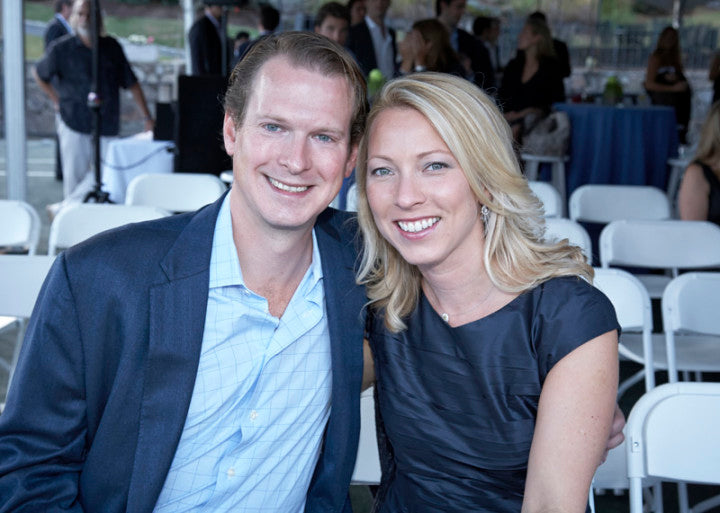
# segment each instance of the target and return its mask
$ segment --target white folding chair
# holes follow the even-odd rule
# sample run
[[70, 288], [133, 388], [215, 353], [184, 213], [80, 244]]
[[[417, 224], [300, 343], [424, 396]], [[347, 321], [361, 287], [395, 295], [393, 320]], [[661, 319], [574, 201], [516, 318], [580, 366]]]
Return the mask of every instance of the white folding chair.
[[[720, 398], [720, 383], [695, 383], [680, 382], [660, 385], [640, 398], [632, 409], [626, 424], [628, 473], [630, 481], [630, 513], [643, 513], [642, 480], [653, 476], [665, 480], [706, 484], [720, 484]], [[719, 503], [716, 497], [692, 507], [694, 512], [705, 511], [710, 507]], [[683, 503], [683, 498], [679, 496], [680, 512], [688, 511], [687, 502]]]
[[720, 272], [695, 272], [681, 275], [670, 282], [663, 293], [662, 302], [662, 315], [666, 341], [668, 376], [670, 383], [678, 381], [678, 370], [689, 372], [720, 372]]
[[580, 247], [589, 264], [592, 264], [592, 245], [590, 236], [583, 226], [576, 222], [566, 218], [554, 217], [549, 217], [544, 220], [546, 228], [545, 237], [548, 240], [557, 240], [568, 239], [569, 243]]
[[720, 226], [705, 221], [653, 220], [627, 220], [612, 222], [603, 228], [600, 236], [599, 247], [601, 267], [618, 266], [664, 270], [671, 275], [637, 275], [647, 288], [651, 298], [660, 298], [666, 285], [682, 269], [702, 269], [720, 267]]
[[[624, 490], [629, 490], [630, 486], [628, 471], [626, 452], [626, 439], [619, 446], [610, 450], [605, 461], [598, 467], [594, 475], [591, 490], [591, 496], [594, 502], [594, 494], [600, 495], [606, 493], [607, 490], [612, 490], [616, 495], [620, 495]], [[646, 501], [651, 505], [650, 510], [656, 513], [663, 513], [662, 490], [662, 486], [659, 478], [649, 477], [643, 480], [642, 487], [645, 493]]]
[[10, 360], [0, 359], [0, 366], [8, 372], [8, 387], [16, 365], [25, 327], [25, 320], [30, 317], [38, 294], [47, 273], [54, 260], [54, 256], [36, 255], [0, 255], [0, 315], [13, 317], [17, 319], [17, 339]]
[[543, 205], [545, 217], [562, 217], [562, 200], [560, 194], [555, 187], [548, 183], [539, 181], [530, 181], [529, 179], [528, 184], [531, 190]]
[[567, 203], [565, 163], [569, 160], [569, 156], [551, 156], [522, 153], [520, 158], [525, 164], [524, 174], [529, 181], [536, 181], [538, 177], [539, 164], [549, 164], [551, 171], [551, 178], [550, 183], [558, 192], [560, 196], [562, 206], [558, 215], [563, 217], [565, 207]]
[[11, 200], [0, 200], [0, 243], [0, 247], [15, 249], [26, 251], [31, 255], [35, 254], [39, 240], [41, 223], [39, 216], [35, 209], [29, 204], [23, 201]]
[[101, 232], [130, 223], [156, 219], [170, 215], [169, 212], [156, 207], [90, 203], [86, 204], [77, 203], [63, 208], [57, 215], [51, 224], [48, 245], [48, 254], [55, 255], [61, 250], [67, 248]]
[[171, 212], [187, 212], [196, 210], [216, 200], [227, 190], [227, 186], [221, 179], [214, 175], [197, 173], [155, 173], [153, 174], [142, 174], [132, 179], [128, 185], [125, 202], [126, 205], [142, 205], [158, 207]]
[[593, 284], [607, 296], [613, 305], [622, 331], [619, 343], [619, 356], [642, 365], [643, 369], [619, 385], [618, 397], [622, 396], [628, 388], [644, 377], [646, 392], [655, 387], [655, 379], [654, 372], [659, 368], [666, 368], [665, 355], [661, 344], [653, 344], [652, 329], [652, 314], [650, 298], [644, 286], [634, 275], [619, 269], [610, 269], [594, 268], [595, 274]]
[[618, 220], [631, 219], [667, 219], [671, 217], [670, 205], [664, 192], [658, 188], [650, 186], [630, 185], [602, 185], [590, 184], [581, 186], [574, 190], [570, 197], [569, 204], [569, 215], [570, 219], [583, 222], [602, 223], [607, 223]]
[[374, 388], [371, 387], [362, 393], [360, 402], [361, 416], [361, 422], [359, 443], [356, 461], [351, 480], [351, 484], [356, 485], [376, 485], [380, 483], [381, 477], [381, 471], [376, 434], [375, 411], [373, 392]]

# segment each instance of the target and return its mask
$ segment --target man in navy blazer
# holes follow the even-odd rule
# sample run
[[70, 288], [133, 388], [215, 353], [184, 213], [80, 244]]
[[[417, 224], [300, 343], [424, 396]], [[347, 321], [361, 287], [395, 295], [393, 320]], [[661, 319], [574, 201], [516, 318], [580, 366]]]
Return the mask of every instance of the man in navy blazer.
[[[364, 290], [354, 283], [355, 228], [344, 213], [326, 209], [354, 165], [366, 109], [364, 81], [352, 57], [321, 35], [295, 32], [271, 36], [256, 45], [232, 74], [225, 102], [224, 143], [233, 160], [234, 183], [228, 195], [196, 212], [127, 226], [99, 235], [59, 255], [40, 293], [0, 424], [0, 511], [150, 512], [164, 510], [244, 511], [249, 504], [261, 511], [351, 512], [348, 491], [357, 448], [361, 380]], [[177, 488], [179, 446], [199, 441], [189, 429], [202, 384], [211, 378], [205, 371], [210, 313], [214, 301], [211, 264], [220, 243], [230, 247], [229, 257], [240, 265], [244, 294], [266, 300], [266, 318], [293, 327], [283, 314], [293, 309], [311, 271], [320, 273], [322, 322], [312, 348], [327, 347], [327, 369], [303, 369], [303, 374], [328, 373], [326, 403], [300, 413], [320, 419], [316, 446], [287, 455], [310, 469], [295, 479], [279, 505], [270, 505], [276, 498], [274, 480], [286, 481], [284, 473], [255, 476], [252, 460], [213, 475], [208, 490], [228, 489], [192, 507], [184, 500], [198, 490]], [[231, 453], [251, 434], [238, 430], [219, 445]], [[265, 361], [249, 394], [260, 386], [275, 401], [273, 380], [264, 381]], [[281, 441], [269, 439], [254, 445], [254, 458], [262, 464], [267, 448]], [[190, 481], [204, 479], [199, 459], [191, 464]], [[247, 484], [262, 481], [274, 493], [264, 494]], [[209, 418], [198, 424], [210, 436], [215, 434]], [[233, 494], [250, 491], [247, 499], [233, 504]], [[231, 481], [247, 465], [251, 470], [249, 477]], [[265, 414], [259, 407], [248, 416], [253, 421]], [[301, 424], [291, 421], [288, 436]], [[241, 332], [246, 321], [233, 318]], [[245, 351], [235, 353], [240, 367]], [[289, 347], [304, 342], [301, 335]], [[219, 345], [235, 343], [231, 336]], [[242, 407], [230, 404], [230, 413]]]
[[188, 34], [188, 41], [191, 55], [192, 75], [221, 75], [223, 71], [222, 60], [223, 54], [222, 50], [223, 40], [221, 36], [221, 28], [222, 6], [211, 2], [205, 2], [203, 15], [194, 22]]

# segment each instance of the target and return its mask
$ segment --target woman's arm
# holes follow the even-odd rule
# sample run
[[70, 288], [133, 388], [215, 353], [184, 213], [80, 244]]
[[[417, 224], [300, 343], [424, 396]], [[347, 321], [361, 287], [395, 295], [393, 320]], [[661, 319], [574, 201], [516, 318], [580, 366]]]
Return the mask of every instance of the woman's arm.
[[716, 53], [711, 61], [709, 72], [709, 80], [714, 81], [720, 74], [720, 53]]
[[656, 81], [657, 72], [660, 66], [659, 59], [652, 54], [648, 61], [646, 72], [646, 76], [644, 84], [646, 90], [657, 92], [680, 92], [685, 90], [689, 87], [685, 80], [681, 80], [673, 84], [663, 84]]
[[562, 512], [575, 513], [585, 511], [591, 481], [597, 467], [603, 458], [614, 415], [618, 378], [617, 332], [613, 330], [584, 343], [560, 360], [550, 371], [543, 386], [538, 408], [537, 420], [531, 447], [522, 513], [548, 512]]
[[682, 179], [678, 194], [678, 207], [681, 219], [686, 220], [707, 220], [708, 214], [708, 200], [710, 192], [710, 186], [704, 176], [703, 171], [700, 165], [693, 163], [687, 167]]
[[362, 389], [363, 391], [373, 385], [375, 379], [374, 370], [374, 364], [371, 350], [367, 339], [364, 339], [363, 344], [363, 357], [364, 363], [363, 368]]

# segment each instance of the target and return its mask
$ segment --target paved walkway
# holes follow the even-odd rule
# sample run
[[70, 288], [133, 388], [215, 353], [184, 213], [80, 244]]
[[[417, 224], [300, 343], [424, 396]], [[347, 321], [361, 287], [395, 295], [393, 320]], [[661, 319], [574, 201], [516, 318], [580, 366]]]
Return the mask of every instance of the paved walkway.
[[[55, 163], [54, 156], [55, 148], [53, 139], [29, 139], [27, 143], [27, 196], [26, 201], [36, 209], [42, 222], [42, 228], [38, 250], [38, 254], [46, 254], [49, 229], [49, 219], [45, 210], [46, 205], [62, 200], [62, 183], [56, 180], [54, 170]], [[0, 139], [0, 198], [7, 199], [7, 179], [6, 156], [8, 150], [5, 139]]]

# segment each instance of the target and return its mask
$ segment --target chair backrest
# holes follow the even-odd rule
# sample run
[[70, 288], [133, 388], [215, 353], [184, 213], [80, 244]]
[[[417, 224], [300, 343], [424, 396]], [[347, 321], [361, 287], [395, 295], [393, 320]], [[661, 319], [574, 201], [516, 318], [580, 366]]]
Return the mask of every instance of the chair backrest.
[[375, 414], [375, 409], [373, 393], [373, 386], [362, 393], [360, 401], [361, 419], [360, 435], [356, 462], [351, 479], [351, 484], [362, 485], [376, 485], [380, 483], [381, 473], [376, 433]]
[[712, 223], [703, 221], [659, 220], [654, 221], [642, 220], [613, 221], [602, 229], [599, 244], [599, 252], [602, 267], [615, 266], [622, 266], [677, 270], [678, 269], [705, 268], [720, 266], [720, 227]]
[[0, 200], [0, 242], [0, 246], [5, 247], [16, 247], [27, 249], [29, 255], [33, 255], [36, 251], [40, 235], [41, 222], [38, 214], [32, 206], [26, 202], [14, 200]]
[[650, 186], [630, 185], [603, 185], [590, 184], [581, 186], [574, 190], [569, 199], [569, 216], [572, 220], [599, 223], [608, 223], [616, 220], [631, 219], [669, 219], [671, 215], [670, 204], [665, 193], [658, 188]]
[[717, 350], [710, 352], [717, 356], [716, 360], [720, 362], [720, 272], [694, 272], [681, 275], [671, 281], [664, 290], [662, 301], [662, 309], [663, 327], [665, 331], [669, 378], [670, 382], [677, 382], [676, 345], [676, 334], [686, 332], [717, 337]]
[[664, 479], [709, 484], [720, 484], [720, 408], [720, 383], [681, 382], [661, 385], [642, 396], [632, 408], [626, 425], [628, 473], [631, 482], [630, 491], [630, 512], [641, 513], [642, 509], [641, 478], [648, 476], [655, 476]]
[[545, 218], [546, 229], [545, 236], [546, 240], [557, 240], [568, 239], [569, 243], [580, 247], [587, 259], [588, 263], [592, 264], [592, 244], [590, 236], [583, 226], [576, 222], [569, 219], [556, 217], [554, 218]]
[[550, 184], [546, 182], [529, 180], [528, 184], [531, 190], [541, 202], [544, 208], [544, 217], [560, 217], [562, 214], [562, 201], [561, 196], [558, 190]]
[[0, 308], [0, 315], [24, 318], [30, 317], [39, 292], [46, 276], [54, 260], [55, 256], [37, 255], [0, 255]]
[[358, 203], [357, 198], [357, 184], [353, 183], [347, 190], [346, 199], [346, 211], [351, 212], [357, 212], [357, 207]]
[[[642, 332], [642, 339], [646, 390], [650, 390], [655, 386], [653, 353], [652, 348], [652, 329], [653, 325], [651, 303], [647, 290], [640, 280], [627, 271], [616, 269], [610, 269], [594, 268], [595, 274], [593, 284], [606, 295], [613, 305], [618, 321], [624, 334], [631, 332]], [[630, 353], [623, 345], [623, 336], [621, 333], [619, 351], [622, 356], [630, 357]]]
[[53, 255], [57, 254], [59, 250], [67, 248], [101, 232], [130, 223], [155, 219], [171, 215], [166, 211], [155, 207], [106, 204], [82, 204], [78, 203], [64, 208], [59, 212], [51, 224], [48, 245], [48, 254]]
[[128, 185], [125, 203], [129, 205], [144, 205], [157, 207], [172, 212], [186, 212], [196, 210], [218, 199], [227, 189], [227, 185], [215, 175], [196, 173], [156, 173], [152, 174], [142, 174], [132, 179]]

